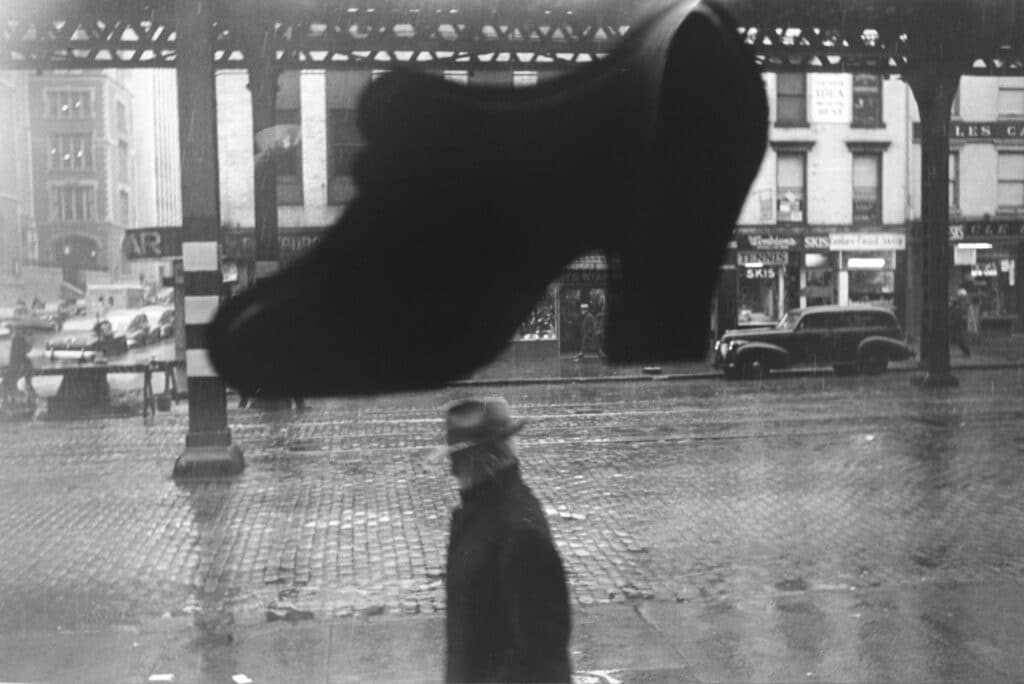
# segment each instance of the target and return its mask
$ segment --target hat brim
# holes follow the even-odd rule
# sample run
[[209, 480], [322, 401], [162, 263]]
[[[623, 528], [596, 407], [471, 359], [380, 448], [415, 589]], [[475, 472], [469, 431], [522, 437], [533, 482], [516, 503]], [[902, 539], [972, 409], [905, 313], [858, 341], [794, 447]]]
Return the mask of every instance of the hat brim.
[[511, 421], [506, 429], [485, 439], [459, 442], [448, 445], [441, 445], [433, 449], [427, 454], [426, 459], [431, 462], [438, 463], [462, 451], [482, 445], [496, 443], [513, 436], [521, 430], [527, 422], [527, 418], [518, 418]]

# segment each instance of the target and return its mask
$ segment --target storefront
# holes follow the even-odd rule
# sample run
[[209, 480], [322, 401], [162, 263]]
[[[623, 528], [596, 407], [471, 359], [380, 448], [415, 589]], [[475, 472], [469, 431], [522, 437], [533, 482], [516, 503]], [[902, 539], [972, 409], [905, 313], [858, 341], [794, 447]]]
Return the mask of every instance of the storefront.
[[961, 289], [967, 290], [970, 307], [968, 321], [970, 331], [975, 334], [991, 330], [1009, 331], [1019, 327], [1024, 311], [1024, 303], [1018, 284], [1022, 269], [1021, 261], [1024, 256], [1024, 220], [999, 221], [980, 219], [950, 225], [950, 237], [953, 247], [953, 263], [950, 275], [950, 295]]
[[762, 326], [774, 324], [790, 309], [817, 305], [867, 303], [899, 310], [903, 295], [905, 240], [904, 233], [839, 231], [833, 226], [809, 226], [780, 235], [741, 231], [723, 269], [717, 295], [715, 324], [718, 330], [728, 327]]
[[838, 268], [836, 282], [836, 304], [856, 303], [877, 305], [896, 310], [901, 309], [902, 294], [896, 285], [901, 281], [906, 244], [905, 234], [901, 232], [844, 232], [829, 234], [829, 250], [835, 255], [834, 261]]
[[597, 319], [598, 328], [602, 331], [605, 311], [607, 280], [607, 263], [603, 255], [595, 254], [582, 257], [573, 262], [563, 274], [558, 284], [557, 293], [553, 298], [557, 303], [557, 329], [555, 333], [559, 342], [558, 347], [560, 354], [576, 354], [581, 350], [582, 336], [582, 305], [586, 304], [590, 313]]

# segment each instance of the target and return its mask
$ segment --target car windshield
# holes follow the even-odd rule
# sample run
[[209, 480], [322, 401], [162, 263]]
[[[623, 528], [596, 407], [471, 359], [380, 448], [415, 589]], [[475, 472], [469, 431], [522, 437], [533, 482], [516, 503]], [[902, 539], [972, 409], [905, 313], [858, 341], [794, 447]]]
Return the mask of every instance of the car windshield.
[[799, 311], [795, 310], [788, 311], [779, 322], [776, 327], [777, 329], [788, 330], [794, 329], [799, 319]]

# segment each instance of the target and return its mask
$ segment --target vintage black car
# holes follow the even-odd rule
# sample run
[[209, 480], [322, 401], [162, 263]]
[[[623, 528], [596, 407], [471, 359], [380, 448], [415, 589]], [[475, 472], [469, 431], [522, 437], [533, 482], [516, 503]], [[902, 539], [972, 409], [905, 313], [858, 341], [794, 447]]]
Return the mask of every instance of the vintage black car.
[[727, 330], [715, 344], [713, 365], [730, 378], [765, 377], [771, 370], [782, 369], [798, 364], [817, 366], [831, 365], [839, 375], [856, 372], [871, 374], [882, 373], [890, 361], [908, 359], [914, 354], [905, 341], [897, 319], [890, 310], [870, 305], [817, 306], [791, 310], [774, 327], [742, 330]]

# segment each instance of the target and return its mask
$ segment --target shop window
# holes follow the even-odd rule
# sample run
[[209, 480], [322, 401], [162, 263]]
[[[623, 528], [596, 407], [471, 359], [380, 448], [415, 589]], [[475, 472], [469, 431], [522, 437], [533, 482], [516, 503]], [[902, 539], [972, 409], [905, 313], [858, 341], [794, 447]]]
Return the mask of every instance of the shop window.
[[853, 112], [852, 125], [858, 127], [882, 127], [882, 77], [876, 74], [853, 74]]
[[802, 223], [806, 222], [805, 204], [806, 200], [805, 174], [806, 154], [802, 152], [779, 152], [777, 158], [777, 223]]
[[89, 170], [93, 169], [92, 152], [92, 136], [88, 134], [61, 134], [51, 136], [49, 156], [49, 168], [56, 170]]
[[1001, 84], [999, 88], [998, 97], [998, 114], [1000, 118], [1019, 118], [1024, 117], [1024, 79], [1020, 79], [1012, 84]]
[[959, 152], [955, 151], [950, 153], [949, 158], [949, 206], [950, 210], [955, 212], [959, 211], [960, 201], [960, 161]]
[[880, 177], [881, 155], [874, 153], [859, 153], [853, 155], [853, 224], [876, 224], [881, 223], [881, 196]]
[[801, 127], [807, 125], [806, 102], [806, 75], [801, 73], [778, 73], [777, 78], [776, 125]]
[[[279, 205], [301, 205], [303, 201], [302, 182], [302, 168], [301, 145], [296, 144], [281, 150], [275, 157], [275, 161], [277, 180], [277, 197]], [[277, 109], [275, 115], [275, 122], [279, 125], [301, 125], [300, 109]]]
[[998, 152], [998, 207], [1002, 209], [1019, 210], [1024, 208], [1024, 152]]
[[87, 118], [92, 117], [92, 92], [87, 90], [57, 90], [46, 92], [46, 115], [51, 118], [70, 119]]
[[90, 222], [95, 220], [95, 189], [88, 186], [53, 186], [51, 190], [51, 217], [54, 222]]

